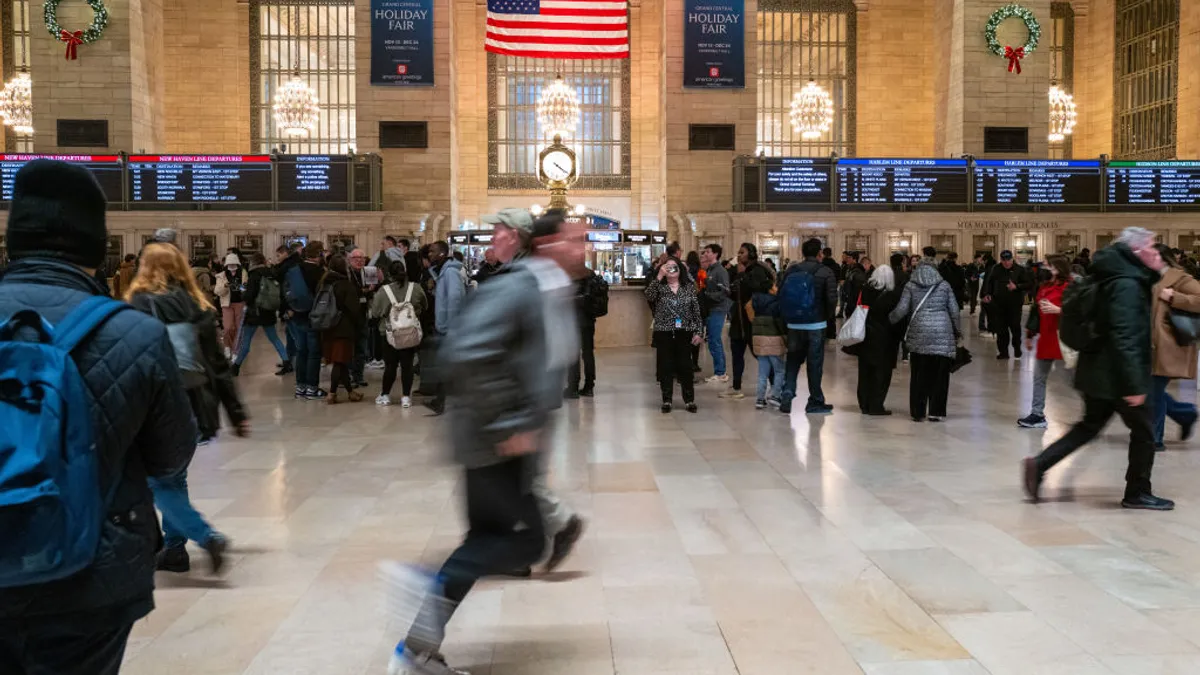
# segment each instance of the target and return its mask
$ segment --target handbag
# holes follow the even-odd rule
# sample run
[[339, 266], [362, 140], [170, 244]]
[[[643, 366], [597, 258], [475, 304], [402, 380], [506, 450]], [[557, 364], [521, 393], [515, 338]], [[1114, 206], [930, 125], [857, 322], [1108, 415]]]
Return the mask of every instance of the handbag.
[[1171, 308], [1169, 312], [1169, 321], [1177, 344], [1182, 347], [1190, 346], [1200, 338], [1200, 314]]
[[972, 362], [973, 357], [970, 351], [965, 347], [960, 345], [956, 347], [956, 351], [953, 364], [951, 365], [950, 372], [954, 373]]
[[853, 345], [863, 342], [866, 336], [866, 326], [869, 307], [861, 305], [861, 292], [856, 301], [856, 306], [850, 317], [844, 322], [837, 336], [837, 343], [844, 347]]

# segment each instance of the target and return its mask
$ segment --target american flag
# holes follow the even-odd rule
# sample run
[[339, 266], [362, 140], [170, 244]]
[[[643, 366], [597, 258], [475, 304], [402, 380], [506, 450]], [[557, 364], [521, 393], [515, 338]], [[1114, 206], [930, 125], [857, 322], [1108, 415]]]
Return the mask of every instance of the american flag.
[[628, 58], [629, 53], [627, 0], [488, 0], [488, 9], [485, 47], [488, 52], [517, 56], [559, 59], [611, 59]]

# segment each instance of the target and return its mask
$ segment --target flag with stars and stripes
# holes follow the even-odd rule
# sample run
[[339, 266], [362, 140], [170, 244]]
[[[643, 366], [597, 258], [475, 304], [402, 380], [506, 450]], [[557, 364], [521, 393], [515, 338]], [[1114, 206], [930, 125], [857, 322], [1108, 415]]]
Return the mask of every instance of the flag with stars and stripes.
[[485, 47], [487, 51], [506, 55], [558, 59], [608, 59], [629, 58], [628, 0], [488, 0]]

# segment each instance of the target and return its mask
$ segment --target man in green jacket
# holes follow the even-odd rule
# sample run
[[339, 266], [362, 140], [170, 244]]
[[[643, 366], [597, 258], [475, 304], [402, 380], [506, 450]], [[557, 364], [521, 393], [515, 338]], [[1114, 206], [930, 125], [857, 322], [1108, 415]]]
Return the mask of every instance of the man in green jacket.
[[1091, 272], [1098, 284], [1096, 328], [1102, 337], [1102, 344], [1095, 349], [1080, 354], [1074, 386], [1082, 393], [1085, 405], [1084, 418], [1064, 436], [1035, 457], [1023, 461], [1024, 487], [1030, 499], [1037, 502], [1044, 472], [1099, 435], [1114, 414], [1118, 414], [1130, 431], [1129, 461], [1123, 507], [1133, 509], [1172, 510], [1174, 502], [1152, 495], [1150, 480], [1154, 458], [1151, 418], [1146, 399], [1151, 386], [1151, 309], [1152, 289], [1165, 265], [1156, 249], [1154, 233], [1142, 228], [1133, 227], [1125, 229], [1112, 246], [1097, 252]]

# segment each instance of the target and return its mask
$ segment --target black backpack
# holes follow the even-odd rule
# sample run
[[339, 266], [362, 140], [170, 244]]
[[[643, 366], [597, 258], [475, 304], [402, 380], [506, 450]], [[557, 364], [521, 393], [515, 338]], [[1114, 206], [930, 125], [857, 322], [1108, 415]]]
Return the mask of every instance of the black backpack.
[[600, 275], [592, 273], [587, 283], [586, 292], [584, 300], [584, 313], [590, 318], [594, 319], [608, 315], [609, 285]]
[[1123, 277], [1118, 276], [1105, 279], [1097, 279], [1093, 274], [1070, 283], [1063, 293], [1062, 311], [1059, 322], [1059, 339], [1068, 347], [1081, 353], [1089, 353], [1098, 351], [1103, 343], [1102, 307], [1100, 301], [1102, 286], [1106, 283]]

